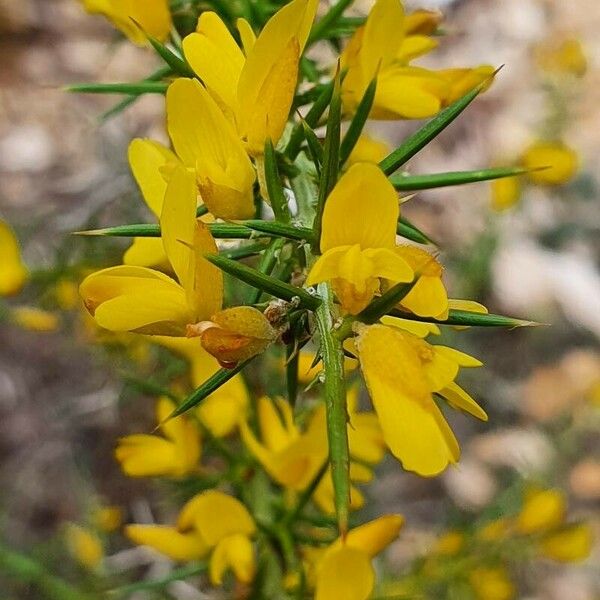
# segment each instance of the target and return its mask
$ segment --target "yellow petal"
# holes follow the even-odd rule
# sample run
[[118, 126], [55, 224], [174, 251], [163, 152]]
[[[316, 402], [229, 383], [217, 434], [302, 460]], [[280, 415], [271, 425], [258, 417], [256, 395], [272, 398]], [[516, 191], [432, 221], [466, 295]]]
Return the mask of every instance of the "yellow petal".
[[147, 267], [159, 267], [168, 268], [169, 262], [164, 250], [163, 242], [161, 238], [134, 238], [133, 244], [128, 248], [123, 257], [123, 263], [127, 265]]
[[182, 474], [190, 472], [195, 469], [200, 458], [201, 450], [200, 444], [201, 440], [200, 433], [194, 422], [187, 418], [182, 416], [170, 419], [169, 417], [176, 407], [175, 403], [167, 398], [163, 397], [158, 400], [156, 409], [157, 413], [157, 423], [161, 424], [161, 429], [165, 436], [174, 443], [176, 454], [176, 458], [179, 465], [179, 470]]
[[375, 165], [367, 163], [354, 164], [342, 176], [327, 199], [323, 215], [323, 225], [320, 245], [322, 253], [334, 247], [359, 244], [361, 249], [372, 248], [393, 248], [395, 244], [396, 231], [399, 214], [399, 204], [396, 191], [380, 169]]
[[315, 595], [315, 600], [331, 600], [337, 598], [347, 600], [366, 600], [370, 597], [375, 581], [375, 574], [368, 555], [364, 552], [355, 548], [347, 546], [341, 546], [326, 553], [318, 567]]
[[[285, 426], [273, 402], [268, 397], [260, 397], [257, 403], [257, 415], [261, 433], [262, 440], [270, 452], [277, 452], [283, 450], [292, 440], [298, 437], [299, 433], [295, 428], [290, 431]], [[280, 406], [284, 405], [281, 402]]]
[[446, 289], [442, 281], [439, 277], [420, 276], [411, 290], [400, 302], [401, 306], [409, 310], [418, 316], [427, 317], [433, 317], [440, 320], [445, 320], [448, 316], [448, 299]]
[[242, 42], [242, 45], [245, 56], [248, 56], [252, 50], [256, 41], [256, 36], [251, 26], [246, 19], [240, 18], [236, 21], [236, 25]]
[[202, 559], [208, 554], [209, 548], [198, 532], [192, 531], [183, 533], [172, 527], [155, 525], [127, 525], [125, 529], [125, 534], [130, 540], [139, 545], [148, 546], [176, 561], [189, 561]]
[[178, 163], [178, 159], [173, 152], [161, 144], [152, 140], [137, 138], [130, 143], [128, 151], [128, 158], [131, 170], [147, 205], [156, 216], [160, 217], [167, 184], [162, 171], [167, 165], [174, 165]]
[[404, 468], [426, 476], [436, 475], [445, 469], [449, 463], [455, 463], [459, 456], [458, 444], [444, 418], [431, 398], [421, 361], [414, 347], [399, 330], [381, 325], [375, 325], [361, 329], [357, 343], [362, 371], [381, 425], [386, 442], [391, 451], [402, 463]]
[[474, 357], [453, 348], [445, 346], [437, 345], [434, 348], [435, 352], [454, 362], [461, 367], [469, 368], [480, 367], [484, 364]]
[[227, 537], [238, 533], [250, 536], [255, 533], [256, 527], [252, 518], [245, 506], [236, 498], [215, 490], [210, 490], [195, 496], [185, 505], [180, 513], [177, 525], [180, 530], [185, 530], [194, 527], [210, 547], [214, 546]]
[[221, 19], [215, 12], [207, 11], [202, 13], [198, 21], [196, 32], [186, 36], [182, 43], [185, 56], [188, 62], [207, 88], [216, 98], [220, 106], [226, 107], [233, 119], [237, 108], [237, 87], [241, 71], [245, 61], [243, 54], [229, 31]]
[[123, 516], [123, 511], [119, 506], [113, 505], [108, 506], [99, 506], [93, 513], [92, 520], [97, 528], [102, 531], [110, 533], [115, 531], [121, 527]]
[[392, 327], [396, 327], [412, 334], [420, 338], [425, 338], [429, 335], [440, 335], [441, 332], [438, 326], [432, 323], [424, 323], [387, 315], [381, 318], [381, 322], [386, 325]]
[[468, 393], [454, 382], [447, 385], [437, 393], [445, 398], [452, 407], [466, 412], [483, 421], [487, 421], [488, 417], [486, 413]]
[[520, 177], [506, 177], [493, 180], [491, 184], [492, 207], [497, 211], [501, 211], [506, 210], [517, 204], [521, 196], [522, 185]]
[[2, 268], [0, 272], [0, 296], [8, 296], [16, 294], [20, 292], [28, 278], [28, 272], [22, 260], [19, 245], [16, 236], [8, 224], [4, 221], [0, 220], [0, 264], [2, 264]]
[[448, 89], [443, 99], [444, 105], [451, 104], [482, 83], [488, 81], [486, 88], [492, 84], [495, 67], [488, 65], [482, 65], [476, 68], [448, 69], [435, 72], [438, 76], [443, 78], [449, 85]]
[[523, 167], [531, 169], [546, 167], [550, 168], [528, 173], [529, 179], [534, 183], [540, 185], [561, 185], [566, 183], [572, 179], [576, 173], [579, 167], [579, 160], [575, 151], [562, 142], [537, 142], [528, 147], [524, 153], [522, 159]]
[[124, 473], [130, 477], [175, 476], [179, 465], [177, 460], [176, 449], [173, 443], [158, 436], [143, 434], [136, 434], [121, 438], [115, 451], [115, 457], [119, 462]]
[[426, 35], [434, 33], [437, 29], [442, 19], [442, 15], [439, 11], [417, 10], [405, 16], [404, 25], [405, 34], [408, 35], [421, 34]]
[[70, 523], [67, 527], [65, 533], [67, 546], [70, 554], [83, 566], [89, 569], [96, 569], [101, 562], [104, 556], [104, 552], [100, 538], [93, 532], [80, 526]]
[[390, 514], [379, 517], [374, 520], [352, 529], [348, 534], [346, 540], [346, 545], [364, 552], [370, 557], [374, 557], [381, 552], [398, 537], [400, 530], [404, 523], [404, 519], [401, 515], [395, 514]]
[[579, 524], [570, 526], [550, 535], [543, 540], [540, 545], [540, 550], [543, 555], [550, 559], [562, 562], [574, 562], [586, 559], [590, 555], [593, 544], [593, 536], [590, 526], [586, 524]]
[[387, 143], [373, 138], [366, 134], [362, 134], [359, 138], [347, 161], [348, 166], [361, 162], [378, 163], [390, 153], [391, 149]]
[[566, 501], [563, 491], [556, 489], [549, 489], [531, 492], [526, 498], [525, 502], [517, 519], [517, 528], [520, 533], [529, 534], [541, 531], [549, 530], [558, 526], [564, 521], [566, 513]]
[[411, 35], [406, 37], [405, 37], [396, 54], [396, 59], [402, 63], [407, 64], [412, 60], [427, 53], [436, 48], [439, 44], [438, 40], [432, 38], [424, 35]]
[[24, 329], [39, 332], [52, 332], [57, 330], [61, 324], [58, 315], [35, 307], [25, 306], [18, 306], [9, 309], [9, 317], [12, 322]]
[[511, 600], [516, 597], [516, 592], [514, 584], [511, 581], [504, 567], [496, 567], [492, 568], [480, 567], [473, 570], [469, 575], [469, 581], [478, 600]]
[[231, 569], [239, 582], [247, 584], [253, 580], [256, 572], [256, 564], [253, 546], [248, 537], [242, 534], [235, 534], [221, 540], [217, 545], [211, 555], [209, 572], [212, 585], [221, 586], [225, 572]]
[[348, 429], [349, 447], [351, 456], [356, 459], [371, 464], [376, 464], [382, 460], [385, 452], [385, 445], [381, 428], [375, 413], [350, 413], [350, 426]]
[[473, 312], [481, 314], [486, 314], [490, 311], [483, 305], [477, 302], [471, 300], [453, 299], [448, 299], [449, 309], [460, 310], [469, 312]]
[[204, 87], [196, 80], [179, 78], [170, 85], [167, 94], [167, 121], [169, 133], [176, 151], [188, 168], [196, 171], [200, 192], [207, 207], [214, 216], [226, 219], [250, 218], [254, 213], [254, 206], [252, 188], [255, 178], [255, 172], [244, 148], [230, 122]]

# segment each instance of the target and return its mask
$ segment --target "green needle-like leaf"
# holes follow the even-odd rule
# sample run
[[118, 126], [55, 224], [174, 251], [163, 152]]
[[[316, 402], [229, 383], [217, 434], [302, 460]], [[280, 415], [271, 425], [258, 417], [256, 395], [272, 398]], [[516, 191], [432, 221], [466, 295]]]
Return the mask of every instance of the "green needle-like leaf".
[[166, 422], [185, 413], [193, 408], [245, 368], [255, 357], [253, 357], [241, 363], [232, 369], [221, 369], [215, 373], [189, 396], [167, 417]]
[[440, 112], [424, 126], [407, 139], [395, 150], [380, 162], [380, 166], [386, 175], [390, 175], [416, 154], [432, 140], [461, 114], [466, 108], [484, 89], [489, 82], [486, 81], [473, 89], [449, 106]]
[[500, 167], [495, 168], [467, 171], [450, 172], [424, 175], [397, 175], [390, 177], [390, 181], [398, 191], [412, 191], [460, 185], [522, 175], [530, 171], [520, 167]]
[[[263, 251], [259, 264], [256, 266], [258, 271], [270, 276], [279, 258], [279, 255], [286, 242], [284, 238], [275, 238], [270, 240], [268, 247]], [[261, 289], [253, 288], [248, 299], [248, 304], [251, 305], [258, 304], [260, 301], [262, 293]], [[224, 256], [223, 251], [219, 255]]]
[[339, 0], [313, 27], [309, 37], [308, 43], [309, 45], [318, 40], [328, 37], [328, 31], [336, 25], [346, 9], [351, 5], [354, 0]]
[[106, 83], [76, 84], [70, 85], [63, 89], [68, 92], [79, 93], [104, 94], [123, 94], [137, 96], [148, 93], [155, 94], [165, 94], [169, 83], [157, 81], [143, 81], [134, 83]]
[[[161, 233], [160, 225], [156, 224], [130, 224], [94, 230], [74, 232], [74, 235], [93, 236], [122, 237], [160, 237]], [[214, 237], [220, 239], [248, 239], [254, 235], [253, 231], [243, 225], [224, 223], [209, 223], [208, 227]]]
[[313, 234], [312, 230], [307, 228], [293, 225], [288, 225], [271, 221], [257, 220], [248, 220], [241, 222], [242, 225], [252, 230], [263, 233], [270, 236], [281, 237], [293, 240], [311, 242]]
[[321, 303], [320, 298], [311, 294], [305, 289], [296, 287], [262, 273], [248, 266], [234, 261], [218, 255], [208, 254], [204, 257], [225, 272], [248, 284], [276, 297], [288, 301], [292, 301], [297, 298], [300, 306], [314, 311]]
[[157, 53], [174, 72], [184, 77], [195, 78], [196, 76], [194, 72], [188, 63], [169, 48], [157, 39], [145, 33], [148, 40]]
[[346, 133], [341, 143], [340, 150], [340, 165], [343, 166], [345, 164], [357, 143], [368, 119], [374, 102], [377, 86], [377, 77], [375, 77], [368, 86], [358, 106]]
[[326, 200], [337, 181], [339, 169], [340, 136], [341, 120], [341, 92], [340, 88], [341, 82], [339, 67], [335, 79], [334, 89], [329, 110], [323, 153], [323, 163], [319, 187], [315, 217], [313, 224], [313, 250], [319, 252], [323, 212]]
[[428, 317], [422, 317], [406, 312], [395, 309], [391, 309], [388, 314], [410, 320], [444, 325], [461, 326], [502, 327], [514, 328], [519, 327], [524, 327], [539, 326], [544, 324], [526, 320], [518, 319], [506, 316], [486, 313], [478, 313], [453, 309], [450, 309], [448, 319], [443, 321]]
[[303, 131], [309, 151], [319, 177], [321, 176], [321, 169], [323, 162], [323, 148], [320, 141], [317, 136], [304, 120], [302, 120]]
[[268, 137], [265, 142], [264, 155], [264, 164], [267, 192], [269, 196], [269, 200], [277, 221], [283, 223], [290, 224], [291, 218], [287, 200], [277, 166], [277, 160], [275, 150], [271, 140]]
[[408, 220], [402, 216], [397, 225], [397, 234], [409, 240], [416, 242], [416, 243], [437, 245], [435, 242]]

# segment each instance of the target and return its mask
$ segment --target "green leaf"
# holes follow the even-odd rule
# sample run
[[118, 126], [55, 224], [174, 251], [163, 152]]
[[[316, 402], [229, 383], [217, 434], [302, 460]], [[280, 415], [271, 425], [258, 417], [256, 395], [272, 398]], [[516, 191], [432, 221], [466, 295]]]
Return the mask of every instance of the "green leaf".
[[232, 260], [241, 260], [259, 254], [268, 248], [264, 241], [259, 241], [257, 242], [244, 244], [232, 249], [221, 250], [219, 254]]
[[112, 589], [107, 592], [108, 597], [115, 599], [128, 598], [136, 592], [152, 590], [158, 590], [166, 587], [171, 583], [184, 580], [205, 573], [207, 569], [206, 564], [191, 564], [171, 571], [168, 575], [160, 579], [148, 580], [143, 580]]
[[311, 241], [313, 234], [312, 230], [307, 228], [294, 225], [287, 225], [271, 221], [265, 221], [257, 219], [255, 220], [248, 220], [240, 222], [246, 227], [252, 230], [266, 234], [270, 236], [274, 236], [286, 238], [291, 240], [304, 241]]
[[303, 131], [307, 143], [311, 158], [315, 166], [318, 176], [320, 177], [322, 172], [321, 168], [323, 163], [323, 148], [320, 141], [317, 136], [304, 120], [302, 120]]
[[[325, 86], [309, 111], [304, 118], [309, 127], [313, 128], [317, 126], [319, 121], [327, 108], [331, 100], [334, 88], [334, 82], [333, 80]], [[284, 153], [289, 160], [294, 161], [300, 150], [303, 137], [303, 127], [302, 123], [298, 123], [293, 129], [291, 135]]]
[[319, 297], [311, 294], [303, 288], [296, 287], [262, 273], [246, 265], [233, 261], [221, 256], [212, 254], [208, 254], [204, 257], [210, 262], [225, 272], [248, 284], [283, 300], [291, 301], [297, 298], [300, 306], [314, 311], [320, 305], [321, 301]]
[[[257, 267], [258, 271], [270, 276], [278, 260], [279, 255], [285, 244], [285, 238], [275, 238], [270, 241], [268, 246], [263, 253]], [[262, 289], [251, 289], [251, 293], [248, 299], [248, 304], [253, 305], [259, 303], [262, 295]], [[221, 251], [220, 256], [224, 255]]]
[[390, 181], [398, 191], [412, 191], [460, 185], [491, 180], [522, 175], [530, 171], [529, 169], [518, 167], [501, 167], [495, 168], [477, 170], [440, 173], [424, 175], [397, 175], [390, 177]]
[[276, 153], [271, 140], [268, 137], [265, 142], [264, 153], [264, 164], [266, 185], [270, 203], [277, 221], [284, 223], [289, 224], [291, 220], [288, 203], [279, 173], [277, 165]]
[[396, 309], [392, 309], [387, 313], [393, 316], [400, 317], [404, 319], [416, 321], [443, 325], [462, 326], [501, 327], [506, 327], [510, 328], [523, 327], [539, 326], [544, 324], [526, 320], [518, 319], [511, 317], [487, 313], [478, 313], [453, 309], [450, 309], [448, 319], [444, 320], [439, 320], [429, 317], [420, 317], [416, 315]]
[[417, 243], [438, 245], [430, 238], [407, 219], [403, 217], [401, 217], [397, 225], [397, 233], [398, 235]]
[[155, 81], [144, 81], [133, 83], [105, 83], [77, 84], [69, 85], [63, 89], [68, 92], [79, 93], [106, 94], [123, 94], [137, 96], [148, 93], [157, 94], [165, 94], [169, 84], [165, 82]]
[[221, 369], [215, 373], [189, 396], [164, 420], [166, 422], [183, 414], [189, 411], [231, 379], [246, 367], [255, 357], [251, 358], [239, 364], [234, 369]]
[[339, 169], [340, 136], [341, 120], [341, 81], [339, 67], [336, 74], [333, 94], [330, 105], [323, 151], [323, 164], [319, 186], [315, 218], [313, 224], [313, 250], [319, 251], [322, 223], [322, 217], [327, 197], [337, 182]]
[[365, 92], [358, 106], [346, 133], [341, 143], [340, 150], [340, 165], [344, 165], [347, 161], [358, 141], [370, 114], [375, 97], [377, 86], [377, 76], [370, 83]]
[[167, 46], [162, 43], [157, 39], [144, 32], [148, 40], [156, 52], [174, 72], [184, 77], [192, 78], [196, 78], [196, 74], [187, 62]]
[[[129, 224], [94, 230], [74, 232], [74, 235], [93, 236], [130, 237], [160, 237], [161, 233], [160, 225], [156, 224]], [[211, 223], [207, 225], [213, 236], [219, 239], [248, 239], [254, 235], [253, 231], [243, 225], [223, 223]]]
[[329, 454], [334, 492], [334, 502], [340, 536], [345, 536], [348, 529], [349, 507], [350, 502], [349, 451], [347, 424], [348, 420], [342, 339], [333, 334], [334, 328], [334, 320], [332, 312], [334, 309], [333, 294], [329, 283], [320, 283], [317, 289], [323, 301], [315, 313], [317, 325], [320, 336], [320, 352], [323, 360], [324, 372], [324, 391], [326, 411]]
[[309, 37], [308, 44], [309, 45], [328, 36], [328, 31], [336, 25], [346, 9], [352, 4], [354, 0], [338, 0], [338, 2], [333, 6], [328, 11], [313, 27]]
[[380, 166], [386, 175], [390, 175], [416, 154], [457, 118], [466, 108], [484, 89], [487, 84], [487, 81], [477, 86], [451, 105], [439, 112], [437, 116], [432, 119], [416, 132], [408, 138], [395, 150], [380, 162]]

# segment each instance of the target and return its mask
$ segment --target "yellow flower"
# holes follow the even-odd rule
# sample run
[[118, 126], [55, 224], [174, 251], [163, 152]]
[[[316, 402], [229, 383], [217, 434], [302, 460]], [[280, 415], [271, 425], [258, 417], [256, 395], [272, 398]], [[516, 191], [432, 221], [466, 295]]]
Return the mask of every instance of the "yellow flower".
[[10, 309], [10, 317], [13, 322], [24, 329], [37, 332], [54, 332], [59, 328], [60, 324], [59, 317], [55, 314], [35, 307], [25, 306], [19, 306]]
[[66, 278], [62, 278], [54, 285], [54, 295], [58, 306], [64, 310], [71, 310], [77, 307], [80, 303], [76, 282]]
[[414, 274], [407, 262], [395, 252], [396, 227], [399, 216], [398, 198], [392, 185], [377, 166], [369, 163], [360, 163], [352, 166], [339, 180], [327, 200], [323, 214], [320, 248], [323, 253], [312, 267], [306, 282], [309, 286], [325, 281], [330, 281], [344, 311], [355, 315], [366, 307], [380, 288], [380, 278], [385, 278], [395, 283], [412, 281]]
[[75, 524], [69, 523], [66, 528], [65, 533], [67, 547], [71, 556], [87, 569], [94, 570], [100, 565], [104, 556], [102, 544], [98, 536], [90, 530]]
[[250, 538], [256, 533], [256, 527], [252, 518], [243, 504], [236, 499], [216, 490], [210, 490], [193, 497], [182, 509], [179, 515], [176, 527], [149, 525], [130, 525], [126, 527], [126, 535], [137, 544], [150, 546], [173, 559], [180, 561], [200, 559], [210, 554], [209, 574], [212, 585], [221, 585], [224, 574], [231, 569], [239, 582], [248, 584], [255, 576], [256, 566], [253, 546]]
[[443, 105], [453, 101], [461, 90], [467, 91], [490, 75], [482, 75], [493, 71], [488, 66], [476, 69], [452, 70], [437, 72], [408, 65], [410, 61], [436, 48], [438, 41], [428, 36], [437, 26], [439, 19], [434, 13], [420, 12], [414, 15], [405, 16], [401, 2], [397, 0], [377, 0], [370, 13], [364, 26], [357, 30], [342, 54], [341, 65], [347, 72], [342, 85], [342, 95], [345, 111], [351, 113], [355, 110], [371, 80], [377, 75], [377, 89], [371, 117], [377, 119], [422, 118], [436, 114]]
[[120, 528], [123, 518], [123, 512], [121, 507], [112, 505], [114, 506], [102, 506], [93, 511], [92, 520], [98, 530], [109, 533], [115, 531]]
[[531, 491], [526, 496], [524, 504], [517, 518], [516, 525], [518, 531], [523, 534], [530, 534], [542, 531], [548, 531], [562, 524], [566, 515], [566, 501], [563, 491], [556, 489], [549, 489], [547, 490], [537, 490]]
[[482, 365], [479, 361], [454, 349], [442, 346], [433, 346], [403, 329], [401, 320], [396, 326], [377, 325], [369, 326], [359, 326], [356, 344], [362, 371], [389, 450], [402, 462], [404, 468], [424, 476], [433, 476], [444, 470], [448, 464], [457, 462], [460, 453], [457, 441], [433, 398], [434, 393], [445, 398], [450, 405], [483, 420], [487, 420], [487, 415], [467, 393], [453, 381], [461, 367], [474, 367]]
[[517, 204], [521, 196], [521, 181], [519, 177], [506, 177], [493, 180], [491, 184], [492, 207], [497, 211], [502, 211], [508, 209]]
[[[203, 400], [195, 411], [202, 424], [216, 437], [223, 437], [232, 433], [236, 428], [239, 422], [245, 419], [249, 400], [248, 391], [241, 376], [236, 375]], [[191, 382], [195, 389], [200, 386], [219, 370], [219, 365], [215, 358], [205, 351], [195, 338], [180, 338], [156, 336], [152, 340], [180, 355], [189, 362]]]
[[[166, 40], [171, 30], [171, 16], [167, 0], [83, 0], [84, 7], [88, 12], [105, 15], [113, 24], [117, 28], [133, 42], [139, 45], [144, 45], [148, 42], [144, 32], [162, 41]], [[134, 21], [140, 25], [143, 31], [136, 25]]]
[[[311, 383], [319, 374], [322, 370], [322, 364], [320, 360], [315, 364], [316, 353], [308, 350], [300, 350], [298, 358], [298, 379], [300, 383], [307, 384]], [[344, 369], [345, 373], [349, 373], [355, 369], [358, 365], [357, 361], [345, 355], [344, 360]]]
[[196, 31], [183, 40], [183, 49], [187, 60], [234, 125], [240, 137], [246, 142], [248, 151], [254, 155], [262, 154], [267, 137], [276, 145], [282, 134], [289, 115], [297, 82], [299, 60], [307, 40], [318, 5], [318, 0], [294, 0], [283, 7], [270, 18], [256, 39], [248, 23], [242, 19], [238, 20], [238, 28], [243, 46], [243, 52], [238, 46], [219, 16], [213, 12], [204, 12], [200, 17]]
[[0, 296], [10, 296], [19, 293], [25, 284], [28, 278], [28, 272], [22, 260], [20, 249], [16, 236], [8, 224], [4, 221], [0, 219], [0, 262], [2, 266], [0, 273]]
[[188, 418], [180, 417], [165, 421], [175, 408], [175, 404], [166, 398], [162, 398], [157, 401], [156, 412], [156, 418], [165, 437], [145, 434], [135, 434], [121, 438], [115, 452], [116, 459], [120, 462], [123, 472], [130, 477], [142, 477], [157, 476], [180, 477], [196, 472], [201, 453], [201, 442], [200, 433], [195, 425]]
[[465, 535], [461, 532], [452, 530], [446, 532], [438, 538], [433, 549], [433, 552], [446, 556], [453, 556], [459, 553], [464, 546], [465, 542]]
[[347, 161], [347, 166], [361, 162], [378, 163], [390, 153], [391, 149], [387, 143], [373, 138], [366, 134], [362, 134], [359, 138]]
[[522, 157], [523, 166], [529, 169], [548, 167], [548, 168], [528, 173], [529, 179], [534, 183], [540, 185], [561, 185], [566, 183], [572, 179], [578, 170], [579, 165], [578, 156], [574, 150], [561, 142], [536, 142], [527, 148]]
[[535, 56], [538, 64], [544, 70], [551, 72], [571, 74], [577, 77], [581, 77], [586, 73], [587, 67], [587, 60], [580, 41], [575, 38], [560, 39], [558, 44], [554, 38], [536, 48]]
[[139, 266], [117, 266], [94, 273], [81, 282], [80, 292], [86, 307], [100, 326], [113, 331], [127, 331], [153, 335], [200, 337], [201, 344], [226, 366], [231, 366], [265, 349], [276, 338], [276, 333], [261, 312], [251, 307], [238, 307], [222, 310], [223, 296], [223, 276], [221, 271], [204, 258], [204, 254], [217, 252], [216, 244], [207, 227], [195, 218], [196, 204], [196, 185], [193, 175], [179, 165], [174, 171], [167, 186], [161, 217], [162, 239], [165, 251], [179, 282], [158, 271]]
[[589, 525], [585, 524], [576, 524], [567, 526], [545, 537], [540, 543], [539, 548], [542, 555], [553, 560], [561, 562], [574, 562], [586, 559], [590, 554], [593, 543], [593, 537]]
[[516, 593], [514, 585], [510, 579], [504, 567], [482, 567], [473, 569], [469, 575], [469, 581], [478, 600], [510, 600], [515, 597]]
[[330, 600], [336, 598], [347, 600], [366, 600], [372, 593], [375, 581], [375, 574], [371, 563], [372, 559], [396, 539], [403, 524], [403, 518], [399, 515], [386, 515], [351, 530], [347, 535], [345, 540], [339, 539], [323, 551], [315, 555], [316, 561], [314, 566], [315, 600]]
[[400, 308], [406, 309], [419, 316], [426, 317], [433, 317], [439, 320], [447, 320], [449, 307], [447, 293], [442, 280], [443, 267], [434, 257], [424, 250], [413, 246], [404, 245], [396, 248], [396, 253], [406, 261], [414, 271], [418, 278], [411, 290], [400, 302]]

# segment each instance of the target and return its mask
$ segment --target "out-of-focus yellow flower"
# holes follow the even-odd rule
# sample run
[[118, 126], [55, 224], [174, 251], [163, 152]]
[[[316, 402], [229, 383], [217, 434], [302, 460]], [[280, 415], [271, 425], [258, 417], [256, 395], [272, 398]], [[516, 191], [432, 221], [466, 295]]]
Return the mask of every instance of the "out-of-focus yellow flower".
[[175, 404], [166, 398], [161, 398], [157, 401], [156, 412], [157, 421], [165, 437], [146, 434], [135, 434], [121, 438], [115, 452], [115, 456], [120, 463], [125, 474], [131, 477], [166, 476], [173, 477], [181, 477], [197, 471], [201, 452], [201, 442], [200, 433], [194, 423], [184, 417], [179, 417], [166, 421], [175, 408]]
[[574, 37], [560, 40], [557, 44], [554, 38], [536, 48], [535, 55], [538, 65], [546, 71], [564, 74], [570, 74], [580, 78], [586, 73], [587, 67], [587, 60], [580, 41]]
[[78, 306], [80, 302], [77, 286], [75, 282], [65, 278], [61, 278], [56, 283], [54, 287], [54, 296], [59, 307], [64, 310], [71, 310]]
[[437, 539], [433, 549], [434, 553], [446, 556], [453, 556], [459, 553], [465, 545], [465, 537], [463, 533], [455, 530], [451, 530], [444, 533]]
[[315, 600], [330, 600], [336, 598], [347, 600], [366, 600], [372, 593], [375, 580], [375, 574], [371, 563], [372, 559], [396, 539], [403, 524], [403, 518], [399, 515], [385, 515], [351, 530], [347, 535], [345, 540], [339, 539], [324, 550], [312, 555], [316, 560], [313, 566], [315, 590]]
[[518, 531], [523, 534], [530, 534], [543, 531], [547, 531], [557, 527], [564, 521], [566, 514], [566, 501], [563, 491], [556, 489], [548, 489], [546, 490], [532, 490], [527, 494], [522, 508], [517, 518], [516, 525]]
[[519, 177], [506, 177], [493, 180], [491, 183], [491, 190], [492, 206], [494, 210], [499, 211], [506, 210], [517, 204], [521, 196], [522, 185]]
[[[216, 437], [225, 437], [235, 430], [239, 422], [245, 419], [249, 400], [248, 391], [241, 376], [236, 375], [203, 400], [195, 411], [202, 424]], [[190, 363], [190, 376], [192, 385], [196, 388], [200, 386], [219, 370], [219, 365], [215, 358], [205, 351], [196, 338], [181, 338], [157, 336], [152, 340], [184, 357]]]
[[377, 164], [391, 152], [390, 146], [385, 142], [376, 139], [366, 134], [362, 134], [359, 138], [347, 161], [348, 166], [362, 162], [375, 163]]
[[69, 523], [66, 528], [65, 535], [68, 551], [75, 560], [84, 567], [91, 570], [97, 569], [104, 557], [104, 552], [100, 539], [94, 532], [73, 523]]
[[553, 533], [544, 537], [539, 546], [540, 553], [544, 556], [553, 560], [561, 562], [576, 562], [586, 559], [590, 554], [593, 543], [593, 539], [591, 528], [586, 524], [576, 524], [564, 527]]
[[516, 592], [515, 587], [504, 567], [499, 566], [495, 567], [484, 567], [473, 569], [469, 575], [469, 581], [476, 597], [479, 600], [510, 600], [516, 596]]
[[522, 157], [522, 163], [525, 168], [532, 169], [544, 167], [549, 167], [536, 171], [528, 172], [529, 179], [535, 184], [552, 186], [565, 184], [571, 180], [577, 172], [579, 167], [579, 160], [576, 152], [565, 144], [561, 142], [542, 142], [541, 141], [533, 144], [526, 149]]
[[123, 518], [123, 510], [118, 506], [110, 505], [112, 506], [101, 506], [94, 510], [92, 514], [92, 520], [97, 529], [108, 533], [113, 532], [120, 528]]
[[512, 526], [512, 521], [507, 518], [501, 518], [489, 522], [477, 530], [476, 534], [479, 539], [486, 541], [492, 542], [500, 540], [505, 537], [510, 533]]
[[243, 52], [238, 46], [219, 16], [213, 12], [205, 12], [200, 16], [196, 32], [186, 37], [183, 42], [184, 53], [189, 63], [235, 126], [240, 137], [246, 142], [248, 151], [254, 155], [262, 155], [267, 137], [276, 145], [282, 134], [289, 115], [297, 82], [298, 65], [312, 25], [319, 0], [293, 0], [272, 16], [256, 39], [249, 24], [243, 19], [238, 19], [238, 29], [242, 40]]
[[396, 326], [378, 325], [358, 326], [356, 344], [363, 375], [380, 422], [385, 441], [390, 450], [402, 463], [404, 468], [424, 476], [433, 476], [444, 470], [448, 464], [457, 462], [460, 452], [456, 439], [432, 396], [434, 393], [444, 397], [452, 407], [466, 412], [482, 420], [487, 420], [487, 415], [467, 393], [454, 382], [460, 367], [476, 367], [482, 365], [479, 361], [454, 349], [442, 346], [434, 346], [402, 329], [402, 320]]
[[[133, 42], [139, 45], [144, 45], [148, 43], [144, 32], [162, 41], [168, 37], [171, 29], [171, 14], [169, 8], [168, 0], [82, 0], [86, 10], [91, 13], [101, 14], [111, 21], [113, 25]], [[135, 21], [142, 27], [142, 32]]]
[[378, 119], [423, 118], [437, 113], [443, 105], [450, 102], [490, 76], [493, 69], [489, 67], [480, 67], [476, 69], [459, 69], [437, 72], [409, 65], [410, 61], [433, 50], [438, 44], [437, 40], [428, 36], [437, 26], [439, 19], [434, 13], [420, 12], [414, 15], [405, 16], [401, 2], [397, 0], [377, 0], [370, 13], [364, 26], [357, 30], [342, 54], [341, 65], [347, 72], [342, 85], [342, 95], [345, 111], [350, 113], [354, 111], [372, 79], [377, 76], [377, 89], [371, 117]]
[[153, 335], [199, 337], [203, 346], [217, 358], [223, 366], [231, 366], [264, 350], [276, 338], [276, 333], [262, 313], [252, 307], [243, 306], [222, 310], [223, 296], [223, 276], [221, 271], [207, 260], [203, 255], [217, 252], [216, 244], [207, 227], [196, 218], [196, 185], [193, 175], [179, 165], [174, 171], [167, 186], [161, 217], [162, 239], [165, 251], [179, 282], [158, 271], [139, 266], [118, 266], [102, 270], [87, 277], [80, 286], [80, 293], [88, 310], [94, 317], [97, 324], [112, 331], [127, 331]]
[[424, 250], [413, 246], [404, 245], [396, 248], [395, 252], [408, 263], [418, 277], [416, 282], [410, 291], [400, 302], [400, 308], [407, 309], [418, 316], [435, 318], [441, 320], [447, 319], [449, 310], [447, 293], [442, 280], [443, 267], [433, 256]]
[[312, 285], [325, 281], [330, 281], [344, 311], [355, 315], [366, 307], [380, 288], [380, 277], [395, 283], [412, 281], [414, 274], [412, 268], [396, 251], [396, 232], [399, 209], [398, 199], [393, 186], [377, 166], [369, 163], [360, 163], [352, 166], [340, 179], [329, 196], [324, 208], [320, 243], [321, 255], [311, 269], [306, 284]]
[[213, 585], [221, 585], [225, 573], [230, 569], [239, 581], [246, 584], [251, 582], [255, 575], [256, 565], [253, 546], [250, 538], [256, 533], [256, 527], [251, 516], [244, 505], [236, 499], [216, 490], [210, 490], [193, 497], [181, 510], [176, 527], [149, 525], [130, 525], [125, 528], [126, 535], [137, 544], [150, 546], [173, 559], [180, 561], [201, 559], [210, 554], [209, 575]]
[[54, 332], [60, 327], [60, 320], [58, 315], [35, 307], [27, 306], [18, 306], [10, 309], [10, 318], [15, 324], [24, 329], [37, 332]]
[[0, 263], [2, 267], [0, 271], [0, 296], [10, 296], [19, 293], [25, 284], [28, 278], [28, 271], [23, 262], [21, 257], [21, 253], [18, 241], [13, 231], [7, 223], [0, 219]]

